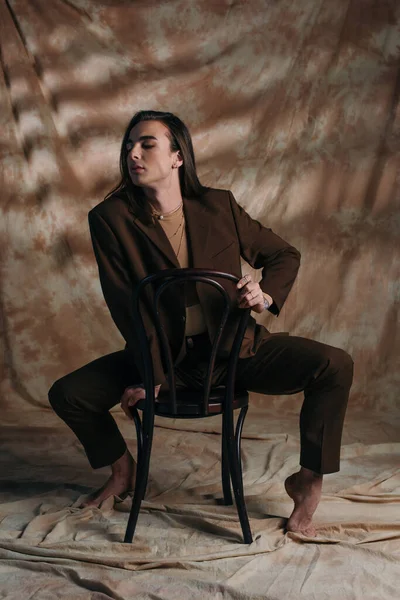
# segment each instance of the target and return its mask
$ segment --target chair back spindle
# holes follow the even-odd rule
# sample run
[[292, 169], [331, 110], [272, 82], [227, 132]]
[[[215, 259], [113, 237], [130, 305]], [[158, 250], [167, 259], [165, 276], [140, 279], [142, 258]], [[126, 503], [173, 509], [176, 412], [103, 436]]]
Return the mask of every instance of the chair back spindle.
[[[203, 283], [211, 286], [219, 292], [223, 299], [223, 308], [219, 323], [212, 345], [206, 375], [204, 379], [201, 409], [201, 416], [209, 416], [209, 406], [213, 375], [220, 345], [232, 306], [232, 302], [225, 288], [215, 279], [224, 279], [236, 284], [240, 279], [231, 274], [208, 269], [201, 269], [185, 268], [165, 270], [151, 275], [143, 279], [136, 288], [133, 295], [133, 316], [141, 347], [142, 362], [146, 397], [155, 402], [154, 389], [153, 364], [143, 320], [140, 309], [140, 299], [147, 286], [157, 286], [154, 299], [154, 305], [155, 327], [166, 368], [166, 372], [169, 389], [170, 409], [171, 416], [178, 416], [178, 406], [176, 384], [173, 359], [170, 344], [160, 316], [160, 305], [161, 299], [166, 290], [174, 285], [186, 283]], [[250, 310], [243, 310], [229, 356], [227, 373], [228, 373], [225, 398], [225, 408], [229, 410], [228, 405], [232, 403], [232, 399], [234, 392], [234, 381], [236, 366], [245, 329], [248, 321]]]

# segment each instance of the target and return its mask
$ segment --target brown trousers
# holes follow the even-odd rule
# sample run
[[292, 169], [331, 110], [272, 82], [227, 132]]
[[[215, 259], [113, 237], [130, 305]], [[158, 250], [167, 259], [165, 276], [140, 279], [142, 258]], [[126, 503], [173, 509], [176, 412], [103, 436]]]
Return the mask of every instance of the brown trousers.
[[[301, 465], [318, 473], [331, 473], [339, 470], [341, 437], [353, 372], [353, 361], [347, 353], [339, 349], [308, 339], [275, 334], [265, 340], [254, 357], [238, 360], [236, 380], [239, 387], [258, 393], [276, 395], [291, 394], [304, 391], [304, 401], [300, 412]], [[128, 361], [128, 354], [123, 350], [102, 357], [57, 380], [49, 390], [49, 400], [54, 410], [74, 432], [82, 444], [92, 467], [97, 468], [112, 464], [126, 451], [126, 444], [109, 410], [118, 403], [126, 387], [139, 382], [139, 375]], [[188, 346], [187, 356], [176, 369], [179, 383], [189, 385], [200, 385], [205, 363], [210, 346], [203, 336], [197, 336]], [[221, 362], [217, 367], [213, 384], [218, 385], [223, 383], [226, 372], [225, 363]]]

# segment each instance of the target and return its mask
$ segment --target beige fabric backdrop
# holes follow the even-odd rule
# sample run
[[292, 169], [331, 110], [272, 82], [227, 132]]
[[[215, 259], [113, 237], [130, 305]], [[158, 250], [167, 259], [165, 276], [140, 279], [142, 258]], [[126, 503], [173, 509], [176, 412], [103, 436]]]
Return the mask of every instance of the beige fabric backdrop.
[[[400, 6], [396, 0], [315, 0], [189, 1], [0, 0], [1, 87], [1, 309], [2, 327], [1, 404], [0, 589], [6, 598], [293, 598], [398, 599], [400, 519], [399, 429], [399, 258]], [[103, 301], [85, 217], [117, 180], [119, 143], [125, 127], [134, 111], [148, 108], [175, 112], [188, 124], [193, 136], [200, 178], [204, 184], [231, 190], [248, 212], [302, 251], [302, 270], [280, 317], [260, 317], [273, 331], [288, 331], [345, 348], [355, 359], [355, 380], [344, 435], [342, 472], [327, 478], [323, 500], [317, 513], [318, 537], [316, 544], [283, 533], [283, 520], [292, 510], [281, 482], [298, 464], [297, 418], [301, 397], [253, 397], [243, 441], [246, 495], [256, 540], [250, 548], [240, 544], [235, 509], [220, 506], [218, 423], [214, 419], [196, 424], [163, 423], [156, 431], [151, 483], [133, 547], [121, 545], [130, 500], [83, 511], [73, 507], [79, 496], [104, 480], [106, 471], [90, 472], [79, 444], [48, 408], [47, 391], [55, 379], [95, 358], [123, 346]], [[117, 417], [132, 448], [136, 445], [134, 432], [117, 411]]]

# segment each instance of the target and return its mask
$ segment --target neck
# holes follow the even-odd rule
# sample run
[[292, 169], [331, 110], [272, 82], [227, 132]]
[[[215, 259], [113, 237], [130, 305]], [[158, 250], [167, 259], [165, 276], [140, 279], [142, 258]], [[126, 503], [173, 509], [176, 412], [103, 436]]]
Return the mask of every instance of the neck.
[[166, 189], [155, 189], [145, 188], [145, 194], [154, 209], [157, 213], [162, 214], [170, 212], [182, 204], [182, 196], [178, 180], [177, 185], [170, 186]]

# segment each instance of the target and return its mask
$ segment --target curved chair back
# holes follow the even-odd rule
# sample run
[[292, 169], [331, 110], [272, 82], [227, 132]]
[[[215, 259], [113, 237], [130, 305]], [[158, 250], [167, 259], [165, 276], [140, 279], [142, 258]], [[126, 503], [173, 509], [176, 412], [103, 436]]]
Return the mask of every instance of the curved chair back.
[[[222, 279], [231, 281], [236, 284], [240, 279], [231, 274], [208, 269], [188, 268], [164, 270], [146, 277], [135, 288], [133, 296], [133, 318], [140, 342], [146, 397], [154, 400], [153, 364], [146, 332], [140, 310], [140, 298], [145, 288], [150, 285], [156, 288], [154, 299], [155, 324], [162, 355], [166, 365], [170, 396], [170, 414], [178, 416], [176, 383], [173, 360], [170, 345], [160, 317], [160, 300], [164, 292], [173, 285], [191, 282], [199, 282], [210, 285], [220, 293], [223, 299], [223, 309], [217, 332], [213, 341], [207, 372], [204, 382], [201, 409], [201, 416], [208, 416], [211, 386], [217, 355], [232, 306], [232, 302], [227, 292], [218, 280]], [[225, 386], [225, 410], [231, 410], [234, 394], [235, 371], [244, 334], [251, 309], [244, 309], [240, 319], [228, 361], [227, 379]]]

